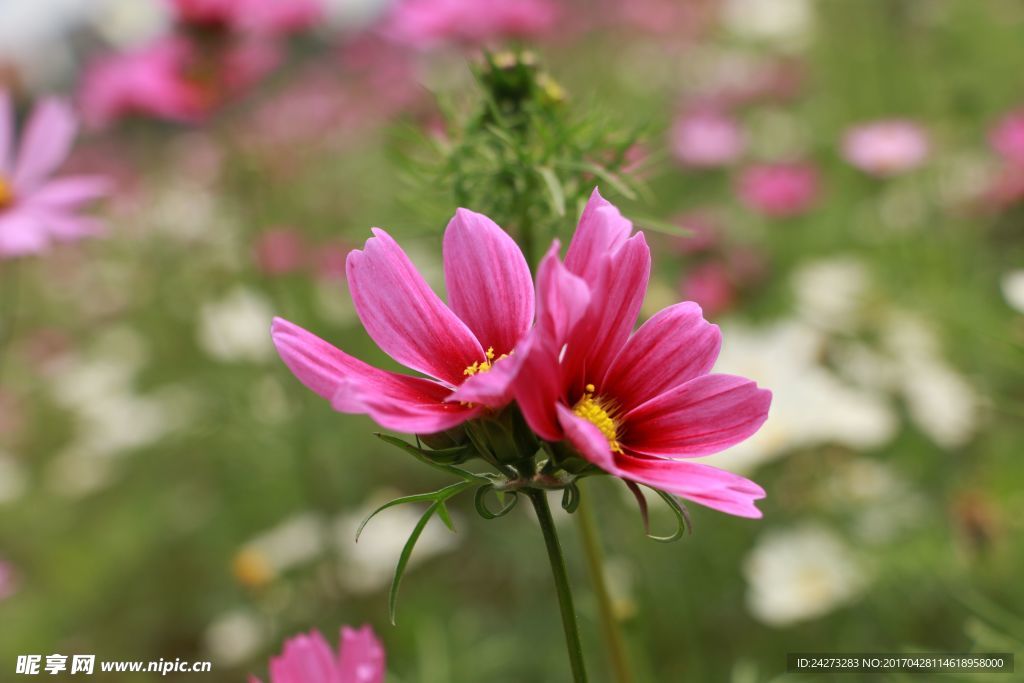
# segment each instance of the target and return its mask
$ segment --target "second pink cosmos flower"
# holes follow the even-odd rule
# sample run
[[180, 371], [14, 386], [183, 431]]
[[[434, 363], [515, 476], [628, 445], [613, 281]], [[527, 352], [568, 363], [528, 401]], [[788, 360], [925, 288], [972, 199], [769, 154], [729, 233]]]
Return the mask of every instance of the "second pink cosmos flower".
[[[393, 359], [428, 378], [399, 374], [372, 367], [284, 319], [275, 319], [271, 335], [284, 362], [306, 386], [328, 400], [341, 412], [367, 414], [387, 429], [420, 434], [441, 432], [481, 415], [487, 408], [500, 408], [511, 400], [510, 376], [499, 372], [489, 379], [488, 395], [474, 394], [474, 401], [452, 400], [455, 389], [480, 382], [492, 368], [501, 366], [530, 328], [534, 313], [534, 290], [527, 261], [511, 237], [486, 216], [460, 208], [447, 227], [443, 243], [445, 280], [450, 300], [447, 305], [432, 290], [398, 244], [383, 230], [375, 228], [364, 249], [351, 252], [347, 260], [348, 282], [358, 316], [372, 339]], [[503, 378], [503, 386], [493, 387], [494, 381]]]

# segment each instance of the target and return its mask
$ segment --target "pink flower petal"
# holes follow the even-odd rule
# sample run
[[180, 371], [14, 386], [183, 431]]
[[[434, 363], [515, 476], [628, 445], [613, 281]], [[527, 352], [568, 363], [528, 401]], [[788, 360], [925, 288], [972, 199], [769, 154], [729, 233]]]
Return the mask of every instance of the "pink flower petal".
[[341, 633], [341, 646], [338, 683], [383, 683], [385, 674], [385, 653], [381, 644], [369, 626], [364, 626], [358, 630], [343, 626]]
[[272, 338], [283, 361], [304, 385], [332, 403], [332, 407], [341, 412], [369, 415], [385, 428], [415, 433], [431, 433], [447, 429], [475, 416], [475, 412], [463, 406], [443, 402], [450, 393], [448, 388], [430, 380], [402, 375], [375, 368], [352, 357], [300, 327], [276, 317], [272, 327]]
[[543, 438], [552, 441], [562, 441], [563, 434], [555, 407], [560, 406], [563, 390], [557, 350], [549, 339], [537, 334], [531, 334], [517, 350], [516, 355], [521, 357], [521, 368], [518, 381], [514, 385], [515, 398], [527, 423], [534, 432]]
[[45, 225], [39, 216], [32, 212], [17, 208], [0, 212], [0, 257], [17, 257], [37, 253], [44, 250], [48, 245], [50, 241]]
[[10, 173], [12, 148], [14, 137], [14, 118], [13, 107], [8, 93], [0, 88], [0, 175], [6, 176]]
[[617, 251], [626, 241], [632, 232], [633, 227], [631, 222], [622, 216], [618, 209], [603, 198], [596, 187], [581, 217], [566, 254], [565, 265], [572, 272], [581, 277], [589, 284], [596, 282], [607, 255]]
[[698, 463], [636, 457], [628, 454], [616, 454], [615, 461], [618, 476], [662, 490], [725, 513], [748, 518], [759, 518], [763, 515], [753, 502], [765, 497], [765, 491], [755, 483], [731, 472]]
[[752, 502], [764, 497], [764, 491], [756, 484], [740, 476], [702, 464], [656, 459], [649, 459], [621, 453], [612, 453], [604, 436], [593, 424], [577, 416], [566, 406], [558, 405], [558, 417], [568, 439], [584, 458], [613, 475], [671, 493], [720, 511], [739, 516], [756, 518], [762, 515]]
[[485, 349], [491, 347], [498, 356], [509, 353], [531, 327], [534, 311], [534, 291], [530, 270], [520, 249], [508, 234], [485, 215], [459, 208], [447, 227], [443, 242], [445, 278], [450, 306], [453, 312], [463, 320]]
[[36, 106], [25, 128], [13, 175], [13, 184], [23, 192], [33, 189], [55, 171], [59, 165], [63, 163], [69, 152], [77, 130], [77, 123], [71, 108], [64, 102], [53, 98], [42, 102]]
[[583, 317], [587, 310], [590, 302], [590, 291], [583, 279], [572, 274], [562, 263], [559, 258], [560, 244], [556, 239], [538, 267], [537, 282], [537, 327], [541, 333], [546, 335], [560, 348], [568, 339], [571, 331]]
[[338, 683], [337, 672], [337, 660], [329, 645], [319, 632], [314, 631], [296, 636], [286, 642], [281, 655], [271, 659], [269, 669], [272, 683]]
[[716, 453], [744, 440], [756, 432], [767, 418], [772, 393], [758, 388], [753, 381], [741, 377], [719, 374], [701, 376], [668, 391], [629, 411], [623, 418], [624, 433], [620, 438], [625, 447], [632, 451], [649, 455], [667, 457], [695, 457]]
[[605, 258], [605, 264], [591, 290], [591, 301], [586, 315], [572, 334], [566, 351], [565, 364], [567, 376], [581, 385], [600, 382], [633, 330], [646, 292], [651, 264], [651, 256], [643, 234], [639, 233], [627, 240], [615, 254]]
[[347, 276], [355, 308], [367, 332], [382, 349], [398, 362], [456, 386], [464, 380], [466, 367], [485, 359], [484, 350], [471, 331], [440, 299], [430, 288], [397, 243], [383, 230], [375, 228], [363, 251], [353, 250], [347, 258]]
[[471, 403], [495, 409], [505, 406], [512, 400], [514, 393], [514, 383], [520, 373], [523, 363], [523, 353], [514, 353], [506, 358], [494, 361], [490, 370], [466, 378], [461, 385], [457, 387], [446, 400], [450, 402]]
[[100, 176], [72, 176], [61, 178], [45, 183], [30, 196], [29, 200], [34, 204], [40, 204], [65, 208], [72, 208], [87, 202], [104, 197], [111, 191], [112, 185], [108, 178]]
[[614, 397], [626, 411], [668, 390], [710, 371], [717, 358], [721, 345], [721, 336], [718, 326], [709, 323], [704, 319], [700, 306], [692, 302], [683, 302], [663, 309], [640, 327], [625, 344], [598, 388], [599, 393]]

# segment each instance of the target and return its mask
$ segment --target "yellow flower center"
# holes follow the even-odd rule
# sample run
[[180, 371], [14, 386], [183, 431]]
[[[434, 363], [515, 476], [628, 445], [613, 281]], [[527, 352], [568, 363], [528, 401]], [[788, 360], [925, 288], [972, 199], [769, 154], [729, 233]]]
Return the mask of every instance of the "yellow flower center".
[[622, 448], [618, 438], [618, 432], [619, 424], [615, 417], [616, 407], [612, 401], [594, 395], [597, 388], [592, 384], [586, 384], [585, 392], [573, 408], [574, 414], [588, 421], [598, 428], [607, 441], [610, 449], [614, 452], [622, 453]]
[[14, 196], [13, 189], [8, 181], [0, 175], [0, 209], [5, 208], [14, 202]]
[[485, 354], [485, 360], [482, 362], [475, 362], [471, 365], [466, 367], [463, 374], [468, 377], [481, 373], [490, 371], [495, 363], [503, 359], [508, 357], [509, 354], [503, 354], [499, 357], [495, 358], [495, 352], [493, 347], [489, 347]]

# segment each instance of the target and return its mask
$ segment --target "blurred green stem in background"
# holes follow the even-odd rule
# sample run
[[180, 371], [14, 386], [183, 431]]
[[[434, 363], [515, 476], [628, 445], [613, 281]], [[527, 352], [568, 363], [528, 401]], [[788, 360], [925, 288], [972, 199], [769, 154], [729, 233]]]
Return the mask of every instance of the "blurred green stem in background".
[[526, 489], [522, 492], [529, 497], [536, 512], [545, 542], [557, 591], [574, 683], [586, 683], [587, 678], [574, 605], [563, 553], [547, 499], [545, 491], [537, 489]]
[[580, 497], [579, 507], [575, 516], [587, 562], [588, 570], [597, 600], [603, 634], [616, 683], [633, 683], [633, 678], [629, 668], [627, 651], [618, 618], [615, 613], [605, 575], [603, 554], [598, 533], [595, 516], [588, 496], [583, 493]]

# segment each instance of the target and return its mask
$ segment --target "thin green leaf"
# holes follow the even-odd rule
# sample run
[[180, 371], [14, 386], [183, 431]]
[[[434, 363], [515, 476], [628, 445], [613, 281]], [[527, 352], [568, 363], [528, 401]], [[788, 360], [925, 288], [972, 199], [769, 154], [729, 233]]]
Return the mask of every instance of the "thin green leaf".
[[622, 480], [636, 499], [642, 519], [645, 535], [651, 536], [651, 530], [648, 505], [645, 497], [642, 491], [636, 483], [626, 480]]
[[658, 489], [652, 488], [652, 490], [659, 495], [673, 513], [676, 519], [677, 527], [674, 533], [668, 536], [658, 536], [648, 533], [647, 536], [653, 540], [660, 542], [674, 542], [682, 538], [684, 534], [688, 532], [692, 535], [692, 527], [688, 512], [679, 500], [674, 496]]
[[369, 514], [358, 527], [355, 537], [357, 543], [363, 530], [371, 519], [384, 510], [404, 504], [422, 502], [442, 502], [469, 487], [469, 482], [460, 482], [443, 488], [437, 491], [400, 497], [383, 504]]
[[456, 532], [452, 519], [446, 505], [443, 501], [438, 501], [437, 512], [438, 516], [451, 532]]
[[[406, 451], [425, 464], [439, 470], [456, 476], [467, 481], [475, 481], [480, 479], [480, 476], [467, 470], [455, 466], [436, 462], [430, 459], [427, 455], [428, 451], [417, 448], [401, 439], [388, 435], [380, 433], [374, 433], [378, 438], [385, 442], [400, 448]], [[445, 448], [442, 452], [449, 450]]]
[[579, 506], [581, 493], [579, 489], [575, 483], [571, 483], [563, 489], [563, 495], [561, 504], [563, 509], [570, 514], [575, 513]]
[[637, 196], [635, 192], [623, 179], [613, 172], [599, 165], [592, 162], [562, 162], [562, 165], [579, 170], [583, 170], [591, 173], [610, 186], [618, 193], [631, 200], [635, 200]]
[[536, 170], [544, 182], [548, 192], [552, 207], [556, 214], [560, 217], [566, 215], [566, 201], [564, 191], [560, 181], [554, 171], [548, 167], [538, 167]]
[[496, 519], [509, 513], [515, 507], [518, 502], [518, 494], [514, 492], [506, 494], [510, 496], [508, 501], [502, 503], [502, 507], [496, 512], [491, 510], [486, 503], [486, 495], [494, 490], [493, 485], [488, 484], [478, 488], [475, 495], [475, 505], [478, 512], [483, 518], [490, 520]]
[[388, 602], [389, 618], [392, 625], [396, 625], [397, 599], [401, 581], [416, 543], [419, 539], [428, 522], [442, 502], [436, 500], [424, 513], [417, 523], [401, 552], [389, 592]]

